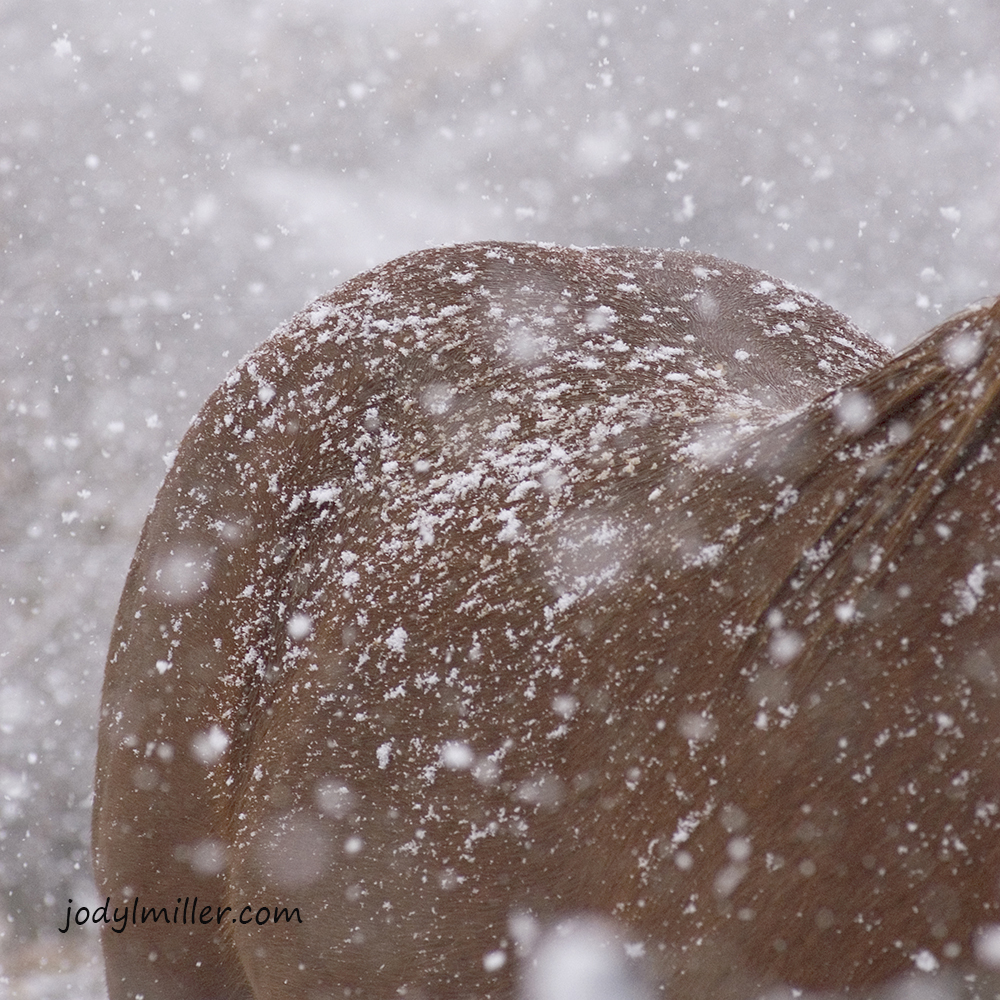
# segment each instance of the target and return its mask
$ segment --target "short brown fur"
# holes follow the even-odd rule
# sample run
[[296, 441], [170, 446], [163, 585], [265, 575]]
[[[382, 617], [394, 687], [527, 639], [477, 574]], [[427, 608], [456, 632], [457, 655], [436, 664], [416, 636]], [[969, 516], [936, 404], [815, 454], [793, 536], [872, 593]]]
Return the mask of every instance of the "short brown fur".
[[214, 906], [299, 907], [303, 924], [140, 925], [104, 938], [111, 998], [429, 997], [511, 999], [532, 949], [511, 931], [516, 914], [542, 929], [571, 914], [598, 913], [643, 947], [642, 976], [677, 1000], [749, 997], [783, 984], [859, 995], [917, 967], [971, 975], [977, 929], [999, 921], [1000, 728], [998, 671], [1000, 306], [994, 303], [952, 318], [895, 360], [823, 304], [750, 269], [698, 254], [477, 243], [417, 253], [360, 276], [306, 310], [249, 356], [208, 402], [184, 440], [143, 532], [116, 621], [105, 680], [94, 818], [95, 863], [101, 895], [162, 905], [193, 895]]

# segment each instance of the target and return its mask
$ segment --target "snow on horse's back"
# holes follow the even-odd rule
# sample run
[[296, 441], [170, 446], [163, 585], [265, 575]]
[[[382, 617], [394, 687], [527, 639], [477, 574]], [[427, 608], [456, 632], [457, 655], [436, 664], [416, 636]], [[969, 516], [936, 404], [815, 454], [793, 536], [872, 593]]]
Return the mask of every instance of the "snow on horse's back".
[[111, 998], [389, 996], [557, 1000], [586, 972], [559, 971], [579, 960], [617, 995], [744, 999], [784, 986], [857, 993], [906, 975], [981, 976], [975, 949], [997, 920], [998, 724], [996, 405], [1000, 320], [995, 304], [962, 313], [894, 360], [835, 310], [768, 275], [706, 255], [675, 251], [485, 243], [423, 250], [365, 273], [308, 306], [246, 358], [209, 400], [186, 435], [146, 525], [123, 594], [107, 663], [98, 758], [93, 845], [101, 895], [134, 916], [104, 940]]

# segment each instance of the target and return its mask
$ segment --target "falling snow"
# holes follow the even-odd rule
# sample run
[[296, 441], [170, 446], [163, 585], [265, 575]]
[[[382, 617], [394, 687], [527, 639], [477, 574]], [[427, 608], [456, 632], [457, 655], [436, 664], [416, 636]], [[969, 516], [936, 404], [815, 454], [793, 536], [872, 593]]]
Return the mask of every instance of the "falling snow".
[[[396, 418], [389, 390], [329, 473], [291, 494], [279, 475], [260, 487], [289, 517], [337, 519], [354, 504], [391, 513], [409, 504], [409, 521], [373, 555], [356, 536], [335, 542], [322, 596], [296, 590], [267, 620], [276, 661], [249, 629], [201, 635], [206, 660], [241, 651], [232, 686], [252, 676], [270, 691], [285, 667], [302, 670], [301, 689], [371, 738], [360, 753], [386, 782], [411, 761], [428, 788], [460, 779], [518, 800], [521, 814], [482, 820], [471, 843], [520, 836], [525, 809], [557, 808], [587, 782], [525, 773], [503, 792], [520, 751], [499, 738], [482, 746], [457, 722], [415, 744], [380, 739], [378, 726], [420, 691], [463, 716], [484, 696], [469, 665], [500, 658], [486, 583], [538, 541], [528, 587], [506, 609], [506, 657], [525, 672], [516, 694], [532, 707], [535, 734], [558, 755], [584, 719], [621, 727], [614, 705], [572, 679], [568, 658], [588, 643], [621, 643], [599, 610], [637, 573], [693, 573], [708, 592], [722, 595], [727, 554], [753, 532], [740, 502], [716, 524], [676, 514], [673, 480], [652, 472], [644, 442], [665, 423], [682, 475], [731, 474], [731, 454], [797, 406], [883, 356], [849, 326], [814, 354], [814, 373], [776, 364], [812, 300], [780, 279], [817, 293], [898, 349], [952, 311], [995, 292], [996, 233], [994, 12], [989, 3], [867, 6], [721, 4], [701, 10], [521, 3], [395, 5], [180, 3], [164, 8], [15, 2], [5, 11], [0, 174], [4, 210], [3, 361], [4, 641], [0, 646], [0, 873], [5, 887], [0, 962], [16, 996], [101, 996], [93, 928], [59, 936], [66, 898], [96, 903], [89, 870], [90, 791], [101, 670], [116, 599], [153, 495], [200, 401], [274, 323], [357, 272], [416, 247], [469, 238], [707, 249], [767, 269], [750, 288], [773, 312], [757, 337], [707, 344], [701, 328], [660, 343], [665, 316], [643, 308], [645, 282], [632, 272], [609, 276], [610, 301], [581, 303], [568, 350], [546, 285], [535, 301], [491, 301], [495, 351], [469, 356], [471, 369], [522, 372], [512, 398], [470, 399], [437, 333], [463, 316], [444, 308], [374, 320], [363, 343], [412, 335], [412, 357], [442, 361], [407, 401], [454, 447], [440, 452], [383, 436]], [[903, 633], [885, 638], [906, 662], [923, 655], [967, 688], [947, 710], [919, 711], [892, 677], [854, 706], [859, 722], [886, 701], [899, 708], [882, 745], [836, 752], [877, 815], [880, 769], [897, 742], [933, 733], [948, 802], [965, 802], [985, 835], [994, 822], [979, 765], [950, 768], [958, 731], [975, 740], [978, 724], [963, 717], [998, 678], [989, 641], [954, 656], [947, 638], [994, 613], [999, 568], [988, 545], [948, 572], [927, 641]], [[761, 655], [738, 680], [761, 739], [789, 730], [839, 691], [798, 691], [792, 674], [815, 625], [807, 599], [837, 556], [832, 536], [811, 538], [788, 584], [787, 622], [771, 627], [728, 607], [706, 645], [756, 643]], [[159, 551], [147, 592], [166, 608], [165, 633], [187, 636], [186, 611], [227, 572], [214, 555], [221, 546], [253, 546], [253, 527], [234, 505], [220, 512], [205, 543]], [[832, 583], [824, 635], [835, 645], [924, 601], [921, 576], [894, 579], [881, 606], [850, 580], [902, 572], [898, 551], [864, 548]], [[879, 400], [870, 392], [828, 403], [847, 439], [830, 463], [862, 462], [866, 482], [886, 482], [887, 454], [924, 435], [924, 413], [908, 412], [872, 439]], [[131, 746], [136, 786], [152, 786], [170, 761], [188, 761], [213, 782], [242, 737], [229, 720], [204, 720], [183, 739], [153, 737]], [[218, 438], [249, 444], [293, 423], [282, 371], [246, 368], [231, 386], [247, 413], [231, 410]], [[442, 644], [431, 669], [410, 620], [440, 605], [450, 552], [470, 531], [485, 539], [459, 582], [454, 614], [480, 623], [465, 643]], [[567, 954], [602, 953], [608, 962], [592, 976], [628, 996], [644, 996], [634, 940], [580, 924]], [[566, 968], [552, 924], [528, 915], [535, 944], [500, 927], [478, 944], [477, 969], [506, 976], [525, 947]], [[698, 767], [727, 723], [693, 702], [657, 717]], [[973, 954], [995, 968], [992, 916], [971, 944], [942, 936], [898, 949], [914, 970]], [[353, 823], [361, 792], [329, 773], [308, 791], [317, 822]], [[693, 327], [710, 327], [732, 305], [699, 263], [690, 300], [670, 304]], [[939, 343], [935, 364], [974, 377], [989, 344], [973, 323]], [[329, 701], [332, 665], [385, 682], [380, 706]], [[600, 479], [635, 483], [637, 501], [581, 504], [581, 455]], [[771, 522], [789, 532], [814, 513], [803, 485], [777, 484]], [[963, 546], [969, 521], [947, 512], [918, 532], [924, 551]], [[343, 304], [318, 299], [300, 321], [320, 339], [345, 337]], [[927, 496], [899, 489], [862, 513], [871, 534], [886, 510], [915, 516]], [[182, 684], [187, 655], [166, 643], [146, 663], [156, 682]], [[604, 802], [634, 795], [649, 784], [649, 762], [625, 762]], [[314, 858], [286, 870], [301, 879], [330, 845], [306, 824], [295, 843]], [[460, 260], [439, 275], [456, 292], [481, 287], [482, 271]], [[681, 652], [638, 664], [666, 690], [683, 662]], [[221, 845], [210, 838], [189, 846], [192, 870], [218, 870]], [[336, 856], [371, 857], [369, 838], [344, 832]], [[670, 856], [670, 868], [697, 876], [705, 856], [696, 848]], [[322, 601], [337, 599], [346, 609], [335, 638], [323, 624]], [[939, 831], [946, 845], [919, 850], [976, 854], [976, 842]], [[466, 886], [454, 860], [426, 877], [438, 885]], [[642, 378], [664, 392], [636, 407], [626, 399]], [[278, 546], [261, 555], [276, 569], [307, 556]], [[612, 376], [628, 381], [619, 399], [585, 391]], [[669, 539], [653, 571], [645, 560], [658, 524]], [[233, 598], [244, 609], [268, 598], [258, 580]], [[531, 599], [540, 601], [539, 647], [526, 641]], [[960, 481], [985, 483], [989, 444]], [[931, 481], [942, 455], [909, 455]], [[674, 787], [678, 817], [705, 808]], [[533, 374], [554, 362], [568, 365], [566, 382]], [[532, 424], [515, 419], [518, 396], [532, 399]], [[941, 433], [959, 435], [962, 415], [948, 412]], [[751, 905], [733, 905], [733, 920], [752, 925]], [[468, 469], [437, 459], [475, 454]], [[395, 590], [385, 582], [384, 566], [400, 567]], [[393, 295], [371, 288], [371, 309]], [[682, 621], [671, 608], [657, 624]]]

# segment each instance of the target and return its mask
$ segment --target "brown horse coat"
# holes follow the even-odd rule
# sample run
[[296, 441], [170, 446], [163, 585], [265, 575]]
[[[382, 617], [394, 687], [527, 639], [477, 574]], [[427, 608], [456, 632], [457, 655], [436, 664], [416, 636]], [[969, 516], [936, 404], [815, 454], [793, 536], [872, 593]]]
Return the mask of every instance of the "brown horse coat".
[[105, 679], [94, 816], [95, 863], [102, 900], [169, 911], [104, 935], [111, 998], [512, 998], [546, 928], [579, 913], [612, 922], [638, 979], [678, 1000], [746, 998], [779, 984], [856, 992], [911, 970], [971, 974], [977, 931], [999, 921], [1000, 726], [998, 672], [1000, 310], [991, 304], [950, 320], [895, 360], [817, 299], [734, 263], [688, 252], [485, 243], [421, 251], [365, 273], [307, 307], [242, 362], [206, 404], [184, 439], [144, 530], [116, 619]]

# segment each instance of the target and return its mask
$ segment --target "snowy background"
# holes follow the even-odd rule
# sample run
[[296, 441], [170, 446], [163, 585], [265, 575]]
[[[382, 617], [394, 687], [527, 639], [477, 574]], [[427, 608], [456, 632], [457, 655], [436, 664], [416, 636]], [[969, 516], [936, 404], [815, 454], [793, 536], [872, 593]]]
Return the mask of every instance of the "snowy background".
[[14, 997], [81, 996], [82, 974], [100, 994], [95, 940], [79, 932], [59, 936], [68, 898], [91, 899], [87, 832], [102, 661], [124, 573], [171, 451], [205, 396], [244, 353], [305, 301], [371, 264], [430, 243], [487, 238], [691, 247], [763, 268], [816, 293], [897, 349], [966, 302], [999, 291], [1000, 15], [994, 0], [870, 0], [863, 5], [802, 0], [648, 0], [257, 0], [0, 0], [0, 775], [0, 984]]

